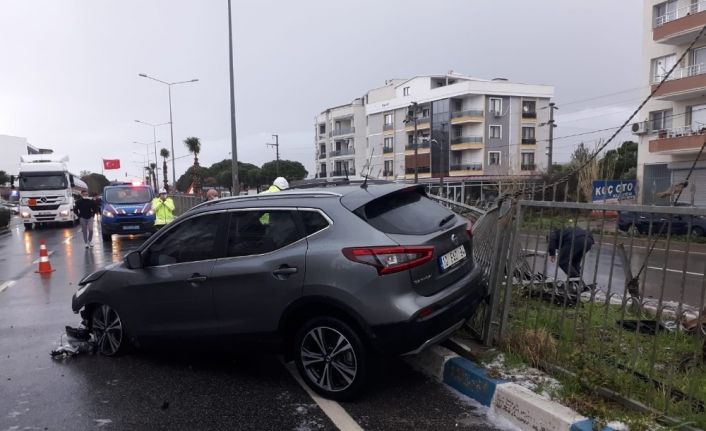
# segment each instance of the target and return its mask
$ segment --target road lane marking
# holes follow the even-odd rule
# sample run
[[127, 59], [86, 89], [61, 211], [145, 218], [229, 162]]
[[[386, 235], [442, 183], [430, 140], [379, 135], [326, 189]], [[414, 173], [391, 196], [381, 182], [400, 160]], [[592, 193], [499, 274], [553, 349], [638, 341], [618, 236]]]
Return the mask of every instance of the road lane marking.
[[283, 365], [300, 385], [309, 395], [340, 431], [363, 431], [363, 429], [348, 413], [339, 403], [334, 401], [323, 398], [311, 390], [301, 378], [296, 367], [293, 362], [285, 363], [281, 357], [280, 360]]
[[15, 284], [17, 282], [14, 280], [10, 280], [0, 284], [0, 293], [1, 293], [8, 288]]
[[[663, 269], [665, 268], [651, 266], [647, 266], [647, 268], [653, 270], [662, 271], [664, 270], [668, 272], [679, 273], [684, 273], [684, 271], [682, 270], [673, 269], [669, 268]], [[690, 275], [702, 277], [705, 275], [701, 273], [699, 273], [686, 271], [686, 275]]]
[[71, 240], [74, 236], [75, 235], [70, 235], [70, 236], [66, 238], [63, 242], [65, 243], [63, 244], [69, 244]]
[[[41, 258], [42, 257], [35, 259], [32, 263], [32, 264], [36, 264], [40, 262]], [[54, 254], [54, 251], [48, 251], [48, 256], [52, 256], [50, 255]]]

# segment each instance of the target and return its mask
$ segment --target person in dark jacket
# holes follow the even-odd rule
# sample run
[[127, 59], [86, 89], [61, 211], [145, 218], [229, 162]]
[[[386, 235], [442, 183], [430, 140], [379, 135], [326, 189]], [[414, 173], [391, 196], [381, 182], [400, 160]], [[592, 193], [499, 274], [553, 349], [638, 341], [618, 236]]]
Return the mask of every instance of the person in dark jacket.
[[79, 218], [84, 241], [86, 248], [92, 247], [93, 229], [93, 217], [99, 212], [94, 200], [89, 197], [87, 192], [83, 191], [81, 194], [81, 198], [75, 204], [73, 211]]
[[581, 265], [584, 254], [592, 248], [594, 241], [592, 234], [578, 227], [568, 227], [570, 228], [556, 229], [552, 230], [548, 238], [548, 252], [552, 263], [556, 262], [556, 251], [559, 250], [559, 267], [571, 278], [582, 276]]

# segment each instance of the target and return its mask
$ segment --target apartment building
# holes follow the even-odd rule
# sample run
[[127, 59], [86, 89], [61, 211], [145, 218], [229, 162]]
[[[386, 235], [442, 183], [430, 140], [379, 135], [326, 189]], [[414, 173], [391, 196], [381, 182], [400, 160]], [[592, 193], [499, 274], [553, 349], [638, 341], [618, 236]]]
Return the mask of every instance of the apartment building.
[[364, 96], [348, 104], [330, 108], [318, 115], [315, 122], [316, 152], [316, 174], [317, 178], [356, 176], [364, 164], [366, 143], [366, 122], [364, 102]]
[[[706, 50], [706, 37], [696, 43], [644, 108], [641, 121], [632, 125], [633, 131], [639, 138], [638, 169], [639, 196], [643, 204], [669, 204], [669, 199], [656, 197], [656, 193], [667, 190], [673, 184], [683, 180], [694, 162], [706, 137]], [[688, 0], [675, 0], [665, 1], [645, 0], [643, 15], [643, 66], [642, 71], [645, 97], [659, 83], [685, 52], [706, 22], [706, 1]], [[702, 161], [698, 161], [689, 186], [682, 194], [680, 202], [693, 202], [698, 205], [706, 205], [706, 157], [702, 157]]]
[[[323, 161], [323, 154], [334, 147], [322, 147], [324, 125], [335, 124], [336, 118], [345, 118], [344, 112], [357, 108], [364, 131], [356, 130], [354, 141], [355, 162], [358, 175], [370, 173], [371, 177], [393, 180], [412, 180], [416, 174], [420, 180], [426, 182], [441, 176], [450, 180], [467, 178], [492, 179], [523, 176], [531, 178], [546, 169], [548, 129], [539, 125], [548, 121], [549, 110], [545, 108], [553, 94], [552, 86], [514, 83], [503, 79], [477, 79], [450, 72], [444, 75], [388, 80], [383, 87], [370, 90], [365, 96], [344, 107], [331, 108], [317, 117], [317, 132], [318, 176], [328, 175], [335, 158]], [[408, 121], [408, 113], [414, 102], [416, 109], [416, 121]]]

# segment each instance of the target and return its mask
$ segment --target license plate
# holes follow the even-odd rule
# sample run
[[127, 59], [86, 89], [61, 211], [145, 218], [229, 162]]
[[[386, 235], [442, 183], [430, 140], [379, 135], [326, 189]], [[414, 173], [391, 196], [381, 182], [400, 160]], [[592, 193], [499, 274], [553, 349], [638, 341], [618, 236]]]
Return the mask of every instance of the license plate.
[[445, 254], [440, 257], [440, 264], [442, 272], [459, 262], [466, 258], [466, 252], [464, 246], [460, 246], [455, 249]]
[[125, 230], [139, 230], [140, 228], [140, 226], [129, 225], [127, 226], [123, 226], [122, 229]]
[[55, 215], [53, 213], [49, 212], [38, 212], [38, 215], [43, 216]]

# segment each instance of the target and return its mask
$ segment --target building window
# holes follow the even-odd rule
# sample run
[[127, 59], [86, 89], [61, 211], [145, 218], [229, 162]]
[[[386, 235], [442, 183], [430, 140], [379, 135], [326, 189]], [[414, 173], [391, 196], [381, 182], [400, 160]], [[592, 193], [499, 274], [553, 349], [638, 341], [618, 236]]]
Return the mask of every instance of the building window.
[[501, 152], [499, 151], [489, 151], [488, 154], [488, 165], [493, 166], [493, 165], [497, 165], [497, 166], [501, 165]]
[[392, 125], [393, 123], [393, 115], [390, 113], [384, 115], [384, 124], [387, 125]]
[[385, 137], [384, 140], [383, 149], [383, 153], [391, 153], [394, 151], [393, 146], [393, 138], [391, 137]]
[[386, 160], [385, 159], [384, 164], [383, 176], [388, 177], [388, 176], [392, 176], [394, 175], [393, 168], [393, 160]]
[[676, 0], [670, 0], [665, 2], [655, 5], [653, 10], [654, 26], [657, 27], [676, 19], [676, 9], [677, 4]]
[[430, 115], [430, 109], [428, 108], [423, 108], [421, 117], [424, 118], [428, 118]]
[[533, 126], [523, 126], [522, 129], [522, 144], [534, 144], [536, 143], [535, 134], [535, 127]]
[[325, 123], [321, 123], [320, 125], [319, 123], [319, 134], [322, 135], [326, 133], [326, 127]]
[[403, 90], [403, 96], [409, 96], [410, 94], [410, 87], [404, 87]]
[[502, 99], [500, 98], [490, 98], [489, 101], [489, 112], [490, 112], [496, 115], [501, 115], [502, 113]]
[[534, 152], [524, 152], [520, 154], [522, 158], [521, 161], [521, 170], [531, 170], [529, 171], [535, 170], [535, 156]]
[[655, 111], [649, 113], [649, 123], [651, 131], [667, 130], [672, 128], [672, 108], [667, 110]]
[[526, 100], [522, 102], [522, 117], [525, 118], [536, 118], [536, 101], [532, 101]]
[[651, 80], [654, 84], [660, 82], [670, 69], [675, 65], [676, 61], [676, 57], [675, 53], [670, 55], [656, 58], [651, 61]]
[[489, 138], [493, 138], [500, 139], [502, 138], [502, 134], [501, 127], [500, 125], [490, 125], [489, 128]]

